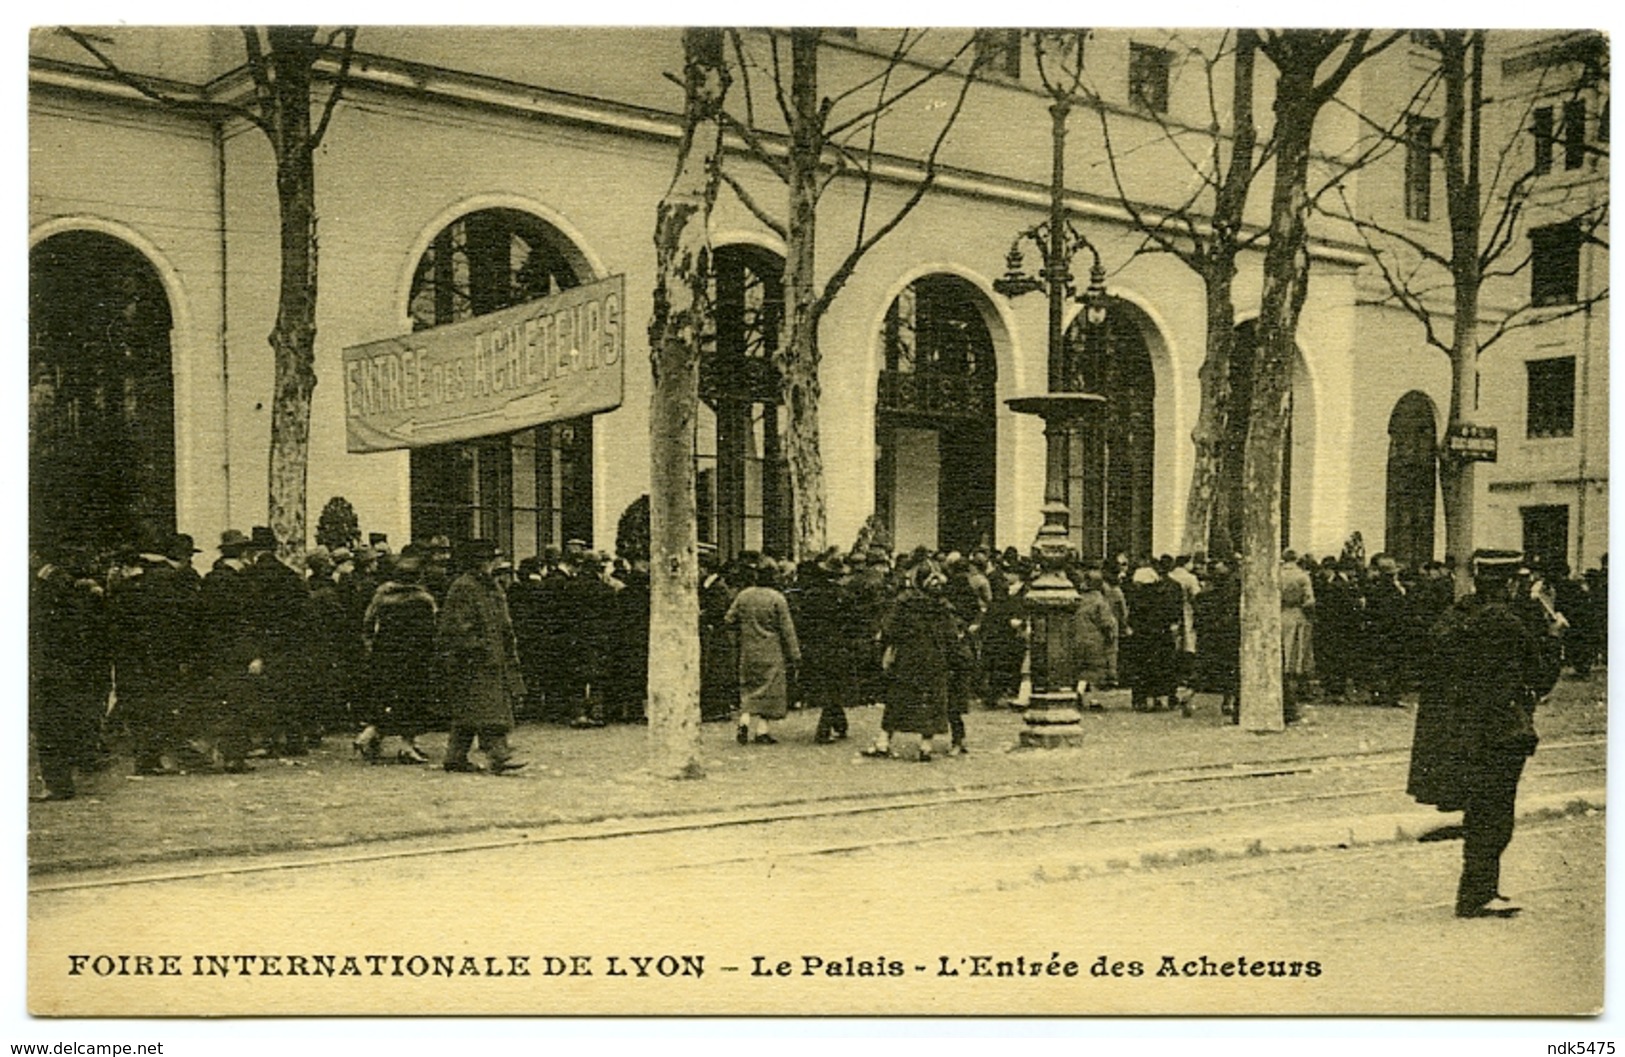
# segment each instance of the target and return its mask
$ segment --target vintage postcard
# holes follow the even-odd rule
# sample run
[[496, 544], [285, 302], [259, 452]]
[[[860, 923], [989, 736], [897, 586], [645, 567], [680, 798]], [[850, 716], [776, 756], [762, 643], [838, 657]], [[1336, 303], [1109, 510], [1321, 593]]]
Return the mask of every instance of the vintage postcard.
[[1591, 1016], [1603, 1011], [1607, 722], [1609, 39], [1603, 31], [429, 26], [232, 27], [37, 25], [28, 35], [28, 620], [27, 1011], [39, 1018], [386, 1014], [907, 1016], [1290, 1015]]

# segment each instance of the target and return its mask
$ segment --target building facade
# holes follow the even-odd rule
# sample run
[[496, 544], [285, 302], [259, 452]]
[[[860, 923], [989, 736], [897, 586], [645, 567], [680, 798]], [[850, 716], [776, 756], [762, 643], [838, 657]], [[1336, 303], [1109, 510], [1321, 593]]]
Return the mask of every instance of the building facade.
[[[682, 98], [663, 74], [683, 65], [677, 30], [363, 27], [341, 99], [316, 159], [321, 274], [308, 488], [311, 527], [328, 496], [346, 496], [366, 529], [400, 539], [491, 536], [519, 558], [576, 538], [613, 550], [618, 519], [649, 488], [647, 328], [652, 311], [655, 206], [671, 178]], [[241, 119], [161, 106], [109, 75], [73, 40], [42, 29], [32, 38], [30, 71], [31, 511], [35, 539], [71, 532], [106, 539], [150, 528], [190, 532], [202, 542], [264, 520], [278, 258], [277, 198], [266, 137]], [[831, 543], [846, 545], [872, 516], [899, 547], [1028, 546], [1040, 521], [1045, 447], [1040, 422], [1007, 409], [1006, 400], [1046, 390], [1047, 320], [1042, 297], [1006, 299], [995, 292], [1013, 237], [1047, 215], [1051, 128], [1030, 42], [1009, 32], [934, 30], [912, 48], [903, 76], [982, 51], [983, 64], [939, 153], [940, 173], [918, 207], [859, 263], [822, 322], [822, 418]], [[1107, 397], [1101, 549], [1134, 553], [1179, 550], [1205, 346], [1203, 283], [1176, 258], [1145, 251], [1103, 158], [1109, 132], [1133, 199], [1169, 209], [1191, 198], [1190, 143], [1208, 135], [1210, 86], [1225, 99], [1224, 65], [1199, 62], [1192, 48], [1218, 49], [1221, 35], [1112, 30], [1094, 34], [1084, 61], [1103, 110], [1078, 109], [1067, 135], [1068, 208], [1107, 264], [1110, 310], [1086, 383]], [[1444, 527], [1432, 481], [1450, 393], [1449, 367], [1372, 282], [1369, 248], [1346, 225], [1318, 221], [1294, 378], [1284, 541], [1304, 552], [1336, 553], [1349, 535], [1420, 558], [1442, 556]], [[352, 451], [345, 350], [392, 339], [405, 343], [613, 277], [623, 277], [619, 405], [564, 417], [544, 408], [394, 451]], [[1607, 547], [1606, 305], [1510, 335], [1483, 364], [1482, 418], [1500, 427], [1500, 461], [1481, 475], [1481, 541], [1514, 545], [1561, 535], [1572, 565], [1590, 564]], [[713, 221], [715, 327], [706, 342], [696, 443], [701, 538], [722, 549], [789, 553], [793, 498], [782, 452], [787, 420], [770, 357], [783, 335], [785, 245], [736, 193], [724, 188]], [[963, 81], [951, 71], [905, 96], [878, 127], [873, 180], [835, 175], [820, 207], [818, 253], [823, 276], [908, 197]], [[180, 97], [232, 102], [250, 89], [236, 29], [121, 28], [98, 35], [120, 68]], [[825, 31], [819, 79], [826, 94], [852, 100], [886, 68], [898, 31]], [[743, 117], [747, 87], [765, 138], [773, 143], [771, 37], [744, 34], [751, 83], [735, 79], [733, 111]], [[1359, 209], [1401, 209], [1410, 187], [1399, 153], [1346, 178]], [[757, 206], [782, 216], [785, 187], [734, 138], [727, 169]], [[1240, 260], [1237, 325], [1246, 334], [1259, 299], [1261, 252]], [[1350, 108], [1328, 112], [1321, 131], [1331, 155], [1360, 134]], [[1576, 290], [1606, 286], [1606, 248], [1584, 243]], [[1574, 178], [1606, 199], [1606, 142]], [[1562, 53], [1519, 63], [1510, 51], [1506, 77], [1561, 65]], [[1587, 119], [1590, 141], [1606, 133], [1605, 81]], [[1265, 221], [1269, 169], [1254, 190], [1250, 221]], [[1375, 71], [1349, 88], [1378, 100], [1387, 82]], [[1567, 436], [1558, 404], [1572, 369]], [[1075, 304], [1066, 319], [1070, 341], [1083, 342]]]

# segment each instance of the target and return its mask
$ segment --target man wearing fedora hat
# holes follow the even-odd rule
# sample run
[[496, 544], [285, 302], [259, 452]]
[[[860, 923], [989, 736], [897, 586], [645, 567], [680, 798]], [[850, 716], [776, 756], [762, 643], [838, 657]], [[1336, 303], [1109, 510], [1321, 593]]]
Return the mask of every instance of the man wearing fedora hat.
[[467, 758], [476, 740], [488, 760], [488, 772], [495, 775], [518, 770], [526, 764], [514, 760], [507, 738], [515, 725], [513, 705], [524, 693], [513, 626], [503, 590], [492, 575], [502, 554], [490, 540], [473, 540], [464, 545], [461, 564], [464, 570], [450, 585], [437, 627], [436, 646], [443, 665], [445, 700], [452, 721], [443, 768], [451, 772], [472, 772], [479, 769]]
[[1521, 557], [1516, 551], [1480, 551], [1473, 556], [1475, 591], [1456, 601], [1431, 629], [1432, 663], [1423, 684], [1415, 728], [1407, 792], [1420, 802], [1463, 813], [1464, 850], [1455, 908], [1458, 918], [1511, 917], [1521, 909], [1499, 893], [1500, 859], [1513, 834], [1517, 788], [1525, 762], [1538, 743], [1533, 720], [1535, 706], [1558, 680], [1558, 653], [1539, 613], [1528, 612], [1526, 592], [1519, 592]]
[[180, 714], [188, 661], [196, 633], [197, 591], [177, 570], [175, 563], [163, 553], [170, 540], [148, 539], [143, 546], [129, 548], [121, 559], [119, 574], [109, 583], [108, 604], [116, 692], [114, 718], [124, 724], [131, 737], [136, 775], [171, 773], [163, 757], [177, 758], [183, 741]]

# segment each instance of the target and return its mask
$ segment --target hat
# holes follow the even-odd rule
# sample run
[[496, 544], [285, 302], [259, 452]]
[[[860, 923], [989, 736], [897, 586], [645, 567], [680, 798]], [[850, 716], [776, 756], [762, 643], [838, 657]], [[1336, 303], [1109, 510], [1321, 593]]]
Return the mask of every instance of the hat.
[[342, 565], [347, 562], [353, 561], [355, 556], [353, 552], [347, 547], [338, 547], [333, 550], [331, 554], [332, 559], [335, 565]]
[[1515, 576], [1524, 569], [1523, 553], [1515, 550], [1497, 549], [1479, 549], [1472, 554], [1473, 572], [1475, 576]]
[[441, 551], [448, 552], [452, 550], [452, 544], [450, 538], [442, 533], [431, 537], [427, 544], [427, 549], [431, 551]]
[[868, 551], [867, 560], [867, 564], [872, 565], [890, 565], [890, 558], [886, 551], [880, 548], [872, 548]]
[[500, 549], [494, 541], [487, 539], [473, 539], [461, 544], [462, 556], [467, 563], [475, 564], [493, 560], [501, 554]]
[[251, 535], [246, 549], [258, 551], [274, 551], [277, 547], [277, 540], [271, 528], [267, 526], [254, 526], [251, 531]]
[[200, 553], [200, 549], [195, 546], [193, 537], [188, 534], [178, 533], [171, 536], [165, 551], [165, 556], [177, 561], [185, 561], [195, 554]]
[[228, 529], [222, 532], [218, 549], [224, 556], [233, 557], [241, 555], [249, 546], [249, 538], [239, 531], [234, 529]]
[[388, 541], [388, 534], [379, 532], [373, 532], [369, 534], [369, 544], [375, 548], [383, 548], [387, 547]]

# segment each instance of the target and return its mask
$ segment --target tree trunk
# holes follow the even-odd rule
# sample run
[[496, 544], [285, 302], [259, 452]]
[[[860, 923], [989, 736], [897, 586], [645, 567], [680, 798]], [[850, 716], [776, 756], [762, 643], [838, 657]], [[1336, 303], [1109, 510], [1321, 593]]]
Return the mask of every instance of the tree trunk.
[[1210, 263], [1210, 270], [1204, 275], [1207, 313], [1206, 355], [1199, 372], [1201, 400], [1198, 420], [1192, 432], [1194, 456], [1181, 552], [1188, 555], [1210, 548], [1220, 480], [1223, 473], [1222, 453], [1230, 415], [1231, 394], [1231, 360], [1234, 343], [1234, 308], [1231, 287], [1235, 269], [1233, 253], [1226, 264]]
[[1317, 108], [1314, 102], [1318, 61], [1292, 61], [1294, 53], [1289, 47], [1277, 64], [1280, 73], [1275, 100], [1276, 172], [1272, 199], [1269, 243], [1264, 266], [1258, 346], [1254, 361], [1249, 427], [1244, 448], [1240, 694], [1243, 726], [1252, 731], [1278, 731], [1284, 728], [1279, 570], [1281, 479], [1296, 347], [1295, 334], [1308, 283], [1307, 227], [1309, 150]]
[[721, 29], [689, 29], [684, 32], [685, 72], [685, 119], [673, 180], [657, 208], [655, 235], [657, 274], [649, 333], [653, 384], [650, 417], [651, 614], [648, 668], [651, 768], [657, 775], [674, 778], [700, 778], [700, 664], [698, 575], [693, 436], [698, 398], [699, 348], [708, 309], [706, 286], [710, 267], [709, 220], [718, 189], [722, 125], [720, 112], [729, 84]]
[[1228, 504], [1219, 502], [1220, 482], [1239, 469], [1225, 466], [1223, 456], [1233, 390], [1231, 370], [1235, 336], [1233, 291], [1239, 235], [1252, 182], [1256, 137], [1253, 96], [1257, 35], [1253, 30], [1238, 30], [1232, 89], [1232, 147], [1223, 181], [1216, 191], [1211, 239], [1200, 261], [1206, 296], [1206, 355], [1199, 373], [1201, 400], [1198, 420], [1192, 435], [1195, 452], [1181, 551], [1186, 554], [1214, 547], [1214, 521], [1226, 527], [1220, 534], [1224, 550], [1234, 549], [1228, 533]]
[[274, 352], [274, 375], [268, 471], [268, 523], [277, 541], [277, 557], [296, 568], [303, 568], [307, 513], [307, 475], [312, 393], [315, 386], [314, 353], [318, 273], [314, 170], [311, 116], [311, 69], [318, 51], [311, 29], [275, 26], [267, 32], [270, 45], [267, 56], [273, 94], [269, 101], [280, 220], [281, 263], [277, 318], [268, 340]]
[[794, 512], [791, 558], [798, 560], [818, 555], [826, 546], [827, 510], [819, 418], [821, 398], [818, 330], [821, 318], [815, 272], [817, 207], [822, 164], [824, 115], [820, 111], [817, 88], [820, 29], [804, 28], [790, 30], [792, 55], [791, 122], [788, 163], [787, 259], [785, 269], [785, 293], [787, 304], [787, 337], [778, 347], [774, 363], [780, 373], [782, 398], [788, 414], [786, 453], [791, 481]]

